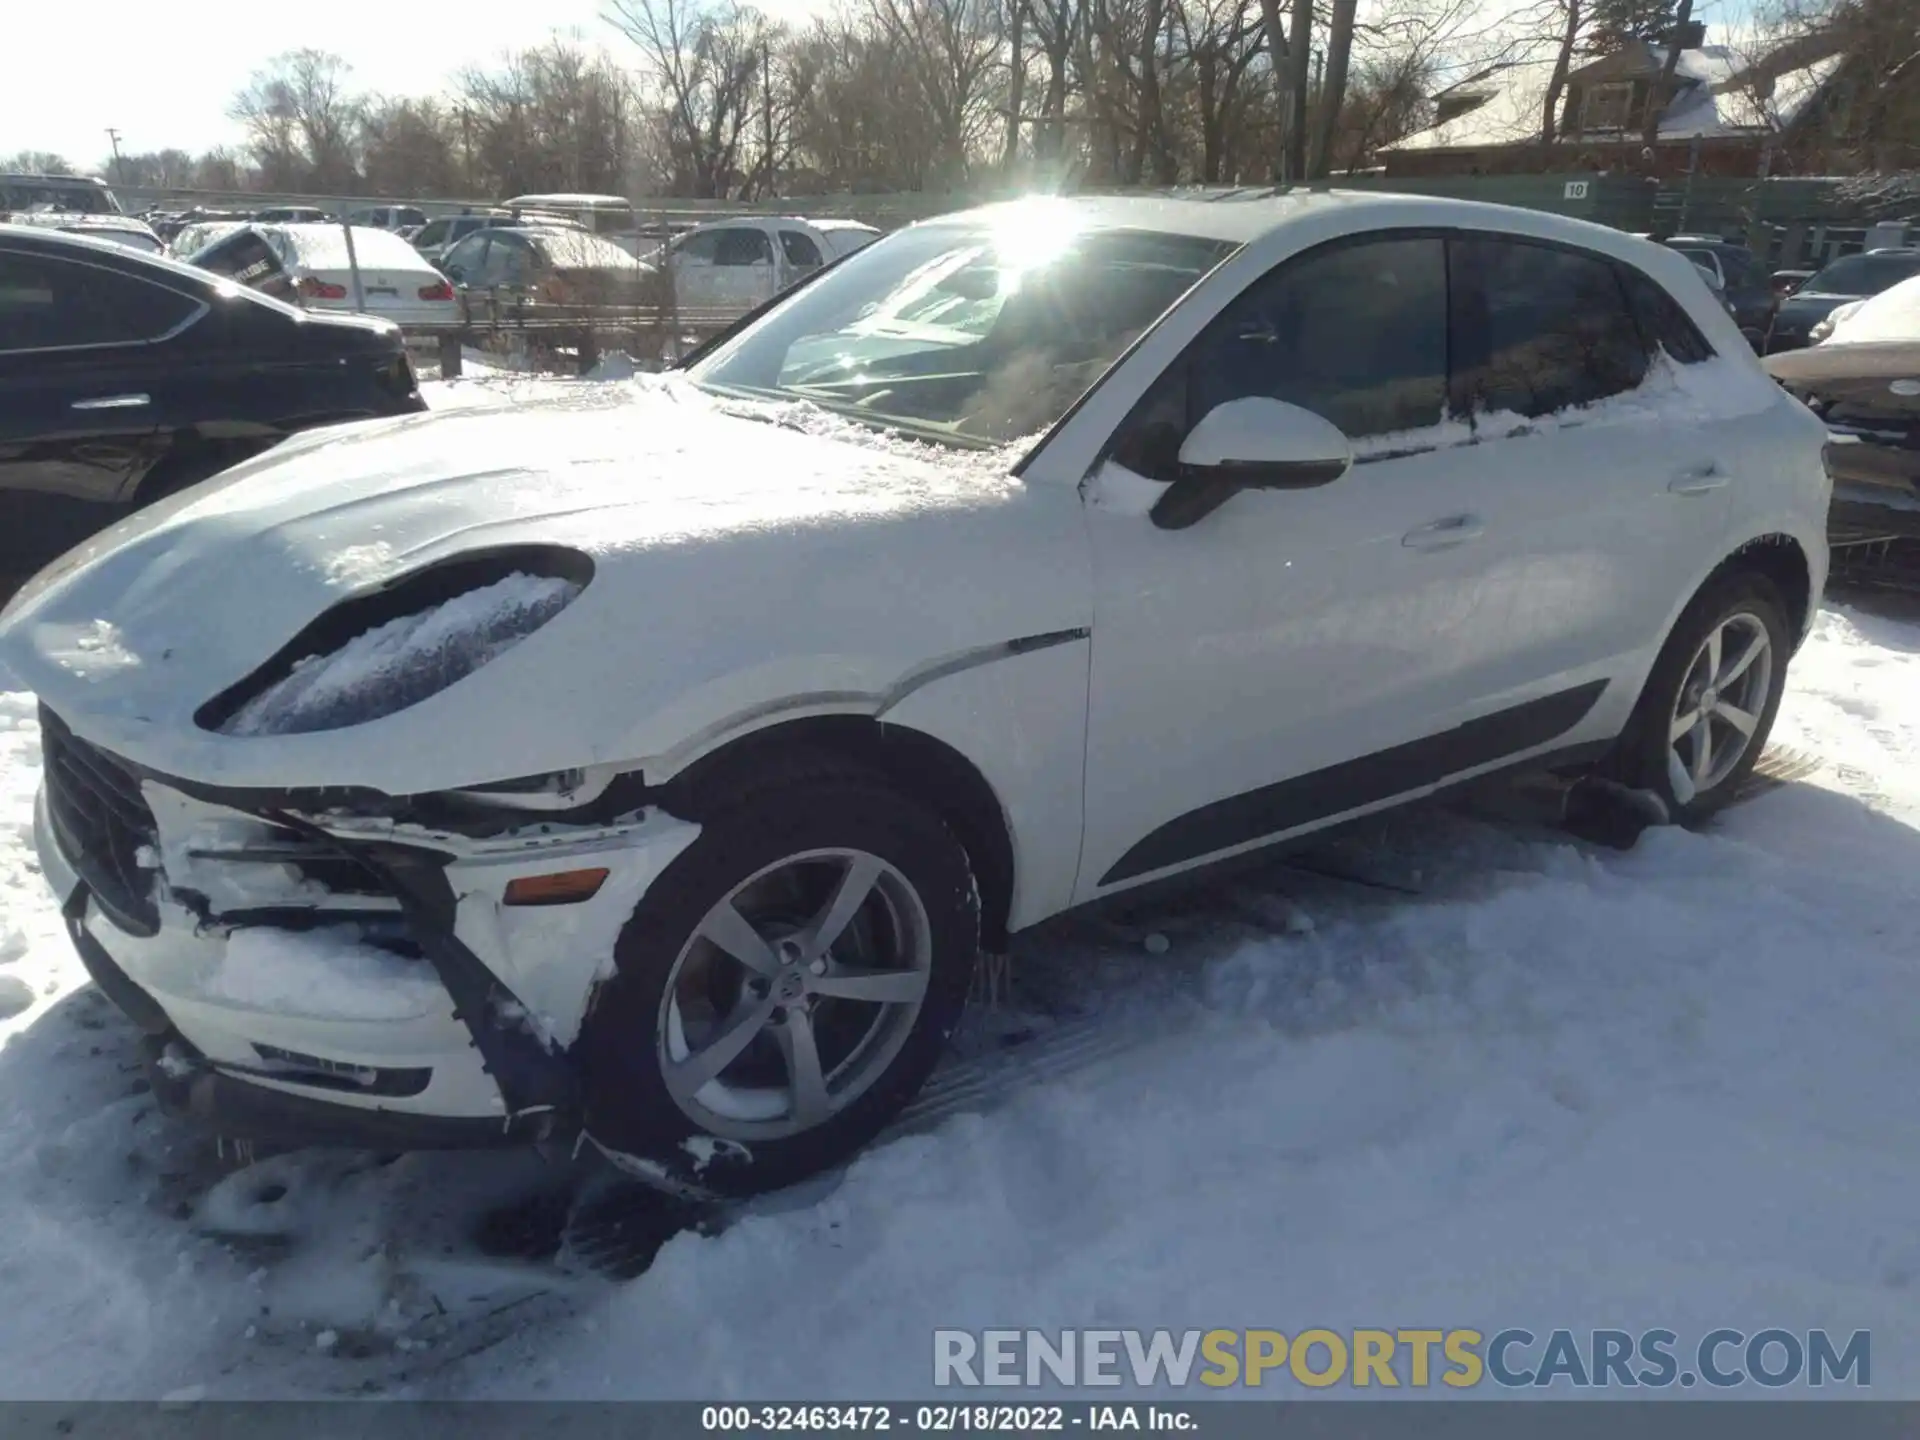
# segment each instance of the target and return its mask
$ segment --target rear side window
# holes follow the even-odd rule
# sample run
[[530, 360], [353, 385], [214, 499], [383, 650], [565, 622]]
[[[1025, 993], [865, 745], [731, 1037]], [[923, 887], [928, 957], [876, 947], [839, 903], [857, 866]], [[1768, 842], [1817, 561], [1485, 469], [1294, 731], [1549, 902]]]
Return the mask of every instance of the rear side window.
[[1645, 345], [1649, 352], [1662, 351], [1674, 361], [1684, 364], [1695, 364], [1711, 358], [1715, 352], [1684, 310], [1663, 287], [1641, 272], [1623, 265], [1619, 271]]
[[1436, 237], [1382, 239], [1334, 246], [1295, 259], [1254, 283], [1215, 320], [1193, 354], [1190, 413], [1194, 421], [1226, 401], [1254, 396], [1280, 399], [1318, 413], [1355, 439], [1426, 428], [1441, 421], [1446, 402], [1448, 355], [1448, 283], [1444, 242]]
[[0, 352], [135, 343], [157, 340], [190, 318], [201, 303], [175, 290], [106, 268], [16, 251], [0, 251]]
[[1471, 412], [1536, 418], [1589, 405], [1636, 388], [1646, 377], [1650, 359], [1613, 263], [1597, 256], [1511, 238], [1457, 239], [1450, 247], [1456, 291], [1479, 299], [1478, 314], [1470, 306], [1462, 316], [1460, 381]]
[[796, 231], [781, 230], [780, 240], [787, 261], [795, 267], [806, 268], [818, 267], [822, 263], [822, 257], [818, 248], [808, 236]]
[[415, 245], [431, 245], [440, 243], [450, 229], [448, 222], [437, 220], [426, 224], [415, 237]]

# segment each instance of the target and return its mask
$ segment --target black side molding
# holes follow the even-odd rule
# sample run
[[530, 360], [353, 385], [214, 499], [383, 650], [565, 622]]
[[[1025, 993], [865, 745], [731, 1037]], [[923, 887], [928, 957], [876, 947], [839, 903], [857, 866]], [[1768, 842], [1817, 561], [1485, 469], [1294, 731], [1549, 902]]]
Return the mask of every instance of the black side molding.
[[1453, 776], [1547, 744], [1577, 726], [1595, 705], [1609, 682], [1597, 680], [1488, 715], [1428, 737], [1214, 802], [1168, 821], [1130, 848], [1099, 881], [1103, 887], [1210, 855], [1437, 784]]

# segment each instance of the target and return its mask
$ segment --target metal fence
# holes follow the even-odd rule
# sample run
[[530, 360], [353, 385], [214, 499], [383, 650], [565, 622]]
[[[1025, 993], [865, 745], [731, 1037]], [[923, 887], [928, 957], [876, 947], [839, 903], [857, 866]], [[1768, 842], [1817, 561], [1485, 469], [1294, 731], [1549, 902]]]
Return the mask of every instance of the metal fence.
[[465, 348], [483, 349], [501, 341], [518, 341], [556, 365], [572, 364], [582, 375], [592, 370], [606, 352], [621, 350], [642, 369], [658, 369], [738, 320], [745, 311], [739, 308], [679, 307], [669, 299], [651, 304], [566, 304], [535, 301], [516, 291], [459, 291], [461, 318], [457, 326], [408, 329], [409, 342], [436, 350], [443, 380], [461, 375]]

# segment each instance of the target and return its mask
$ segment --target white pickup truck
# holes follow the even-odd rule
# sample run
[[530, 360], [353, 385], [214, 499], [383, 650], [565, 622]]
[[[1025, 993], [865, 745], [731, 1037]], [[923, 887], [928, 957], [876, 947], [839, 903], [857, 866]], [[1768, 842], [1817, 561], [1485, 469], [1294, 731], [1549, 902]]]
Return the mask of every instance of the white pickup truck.
[[[675, 281], [677, 302], [685, 307], [747, 310], [774, 296], [809, 273], [880, 238], [878, 229], [852, 220], [749, 216], [703, 224], [675, 237], [663, 248]], [[657, 265], [663, 260], [660, 251], [641, 257]]]

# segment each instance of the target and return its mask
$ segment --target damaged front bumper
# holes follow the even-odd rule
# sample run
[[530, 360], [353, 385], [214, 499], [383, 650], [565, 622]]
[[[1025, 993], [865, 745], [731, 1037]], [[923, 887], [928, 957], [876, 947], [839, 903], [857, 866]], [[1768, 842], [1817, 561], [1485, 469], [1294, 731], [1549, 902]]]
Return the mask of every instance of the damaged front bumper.
[[[579, 1095], [571, 1051], [597, 983], [611, 973], [614, 941], [642, 895], [699, 831], [653, 806], [598, 821], [511, 811], [464, 830], [434, 828], [391, 814], [268, 806], [254, 793], [239, 802], [127, 767], [43, 714], [46, 779], [35, 806], [35, 843], [80, 955], [101, 990], [149, 1034], [155, 1092], [163, 1104], [226, 1136], [287, 1144], [321, 1143], [411, 1149], [552, 1140], [577, 1128]], [[565, 903], [512, 904], [512, 883], [583, 870], [606, 872], [592, 895]]]

